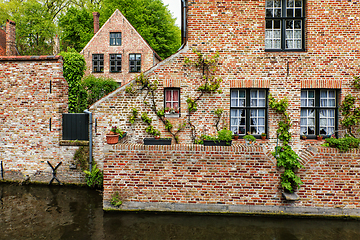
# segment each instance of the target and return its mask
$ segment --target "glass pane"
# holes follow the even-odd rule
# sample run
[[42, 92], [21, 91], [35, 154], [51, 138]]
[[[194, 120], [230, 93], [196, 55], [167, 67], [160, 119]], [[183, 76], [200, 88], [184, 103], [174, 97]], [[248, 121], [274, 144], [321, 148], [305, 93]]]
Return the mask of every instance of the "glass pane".
[[302, 126], [307, 125], [307, 119], [305, 118], [301, 118], [300, 121], [300, 125]]
[[321, 99], [321, 102], [320, 106], [323, 107], [327, 107], [327, 100], [325, 99]]
[[300, 30], [296, 30], [295, 32], [294, 30], [294, 38], [301, 38], [301, 31]]
[[273, 33], [274, 34], [273, 37], [276, 38], [280, 38], [281, 31], [279, 30], [274, 30]]
[[294, 0], [288, 0], [287, 3], [287, 7], [293, 7], [294, 5]]
[[281, 0], [275, 0], [274, 3], [274, 7], [281, 7]]
[[252, 99], [251, 102], [251, 106], [256, 107], [257, 105], [257, 99]]
[[234, 109], [231, 109], [231, 113], [230, 111], [231, 117], [237, 117], [237, 113], [238, 111]]
[[281, 48], [281, 44], [280, 40], [275, 40], [274, 43], [275, 41], [274, 46], [274, 48], [277, 49]]
[[308, 102], [308, 106], [315, 106], [315, 103], [313, 99], [309, 99]]
[[265, 33], [265, 38], [268, 39], [273, 37], [273, 31], [271, 30], [266, 30]]
[[303, 99], [301, 99], [301, 107], [303, 107], [307, 106], [307, 100]]
[[257, 106], [261, 107], [265, 107], [265, 102], [266, 104], [265, 99], [259, 99], [259, 105]]
[[281, 29], [281, 23], [280, 25], [281, 21], [279, 20], [274, 20], [274, 29]]
[[296, 49], [300, 49], [301, 47], [301, 40], [297, 40], [295, 41], [294, 42], [294, 48]]
[[273, 7], [273, 4], [274, 0], [266, 0], [266, 7]]
[[308, 134], [315, 134], [315, 128], [313, 127], [309, 127], [308, 130]]
[[302, 17], [302, 9], [295, 9], [295, 17]]
[[314, 96], [315, 92], [313, 91], [308, 91], [308, 97], [310, 98], [314, 98]]
[[266, 91], [264, 90], [259, 90], [259, 98], [264, 98], [265, 100], [265, 95]]
[[273, 9], [266, 9], [266, 17], [273, 17]]
[[295, 21], [286, 21], [286, 29], [293, 29], [293, 22]]
[[335, 107], [335, 99], [330, 99], [329, 102], [329, 107], [332, 106], [330, 107]]
[[329, 98], [335, 98], [335, 91], [329, 90], [328, 93]]
[[308, 125], [312, 126], [316, 124], [315, 123], [314, 118], [309, 118], [308, 121]]
[[238, 106], [238, 100], [236, 99], [231, 99], [231, 106], [234, 107]]
[[322, 118], [320, 118], [320, 126], [326, 126], [327, 124], [327, 123], [326, 119]]
[[286, 38], [288, 39], [292, 39], [293, 37], [293, 31], [291, 30], [287, 30], [286, 33]]
[[305, 127], [301, 127], [300, 130], [300, 134], [302, 135], [306, 135], [307, 133], [306, 129], [308, 128]]
[[258, 125], [265, 125], [265, 119], [263, 118], [259, 118], [258, 121]]
[[237, 98], [238, 96], [238, 91], [236, 91], [232, 90], [231, 93], [231, 98]]
[[301, 20], [298, 20], [294, 21], [294, 28], [297, 29], [301, 29]]
[[288, 17], [292, 17], [293, 15], [293, 9], [287, 9], [287, 15]]
[[295, 0], [295, 7], [302, 7], [302, 0]]
[[289, 48], [287, 49], [293, 48], [293, 41], [291, 40], [286, 40], [286, 48]]
[[266, 29], [272, 29], [272, 20], [267, 20], [266, 23]]
[[173, 101], [178, 102], [179, 99], [178, 98], [179, 92], [176, 90], [174, 90], [173, 93], [173, 99], [174, 97]]
[[258, 109], [258, 116], [260, 117], [264, 117], [265, 115], [265, 110], [264, 109], [260, 109], [259, 111]]
[[241, 99], [239, 101], [239, 107], [244, 107], [245, 105], [245, 100]]
[[281, 9], [274, 9], [274, 17], [281, 17]]
[[245, 92], [246, 91], [243, 90], [239, 91], [239, 98], [245, 98]]
[[328, 110], [328, 117], [332, 117], [332, 119], [335, 115], [335, 111], [333, 110]]

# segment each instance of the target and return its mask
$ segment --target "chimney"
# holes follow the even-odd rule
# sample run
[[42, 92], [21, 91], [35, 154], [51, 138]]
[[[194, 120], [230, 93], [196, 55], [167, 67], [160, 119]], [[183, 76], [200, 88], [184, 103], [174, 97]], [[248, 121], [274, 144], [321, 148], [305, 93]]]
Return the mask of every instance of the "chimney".
[[98, 32], [99, 28], [99, 18], [100, 14], [98, 12], [94, 12], [91, 14], [93, 14], [94, 30], [94, 34], [96, 34]]
[[53, 51], [53, 55], [56, 56], [60, 51], [60, 43], [58, 35], [56, 34], [54, 38]]
[[16, 28], [16, 24], [15, 22], [8, 19], [7, 18], [6, 27], [6, 56], [13, 56], [17, 55], [16, 44], [16, 36], [15, 32]]

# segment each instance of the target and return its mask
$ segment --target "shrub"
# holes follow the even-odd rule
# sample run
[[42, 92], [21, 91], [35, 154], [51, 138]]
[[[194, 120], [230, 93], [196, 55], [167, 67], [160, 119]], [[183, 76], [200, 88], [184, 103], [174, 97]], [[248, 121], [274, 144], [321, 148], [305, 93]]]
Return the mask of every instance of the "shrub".
[[341, 152], [345, 152], [349, 150], [351, 148], [358, 148], [360, 143], [360, 139], [358, 139], [354, 137], [348, 136], [343, 137], [345, 138], [339, 138], [339, 139], [331, 137], [332, 138], [326, 138], [325, 141], [329, 146], [330, 147], [338, 148]]

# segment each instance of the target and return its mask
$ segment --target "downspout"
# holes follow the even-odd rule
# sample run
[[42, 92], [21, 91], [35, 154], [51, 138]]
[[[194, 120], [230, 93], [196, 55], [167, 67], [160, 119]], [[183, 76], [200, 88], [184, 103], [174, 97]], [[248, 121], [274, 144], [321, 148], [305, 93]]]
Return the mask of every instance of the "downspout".
[[182, 18], [181, 25], [181, 38], [182, 44], [180, 48], [178, 49], [180, 50], [186, 45], [187, 41], [187, 11], [186, 0], [181, 0], [181, 10], [182, 8], [181, 17]]
[[88, 111], [89, 110], [84, 110], [84, 113], [89, 114], [89, 169], [91, 173], [92, 169], [92, 147], [93, 143], [92, 136], [92, 123], [93, 125], [92, 118], [92, 112]]

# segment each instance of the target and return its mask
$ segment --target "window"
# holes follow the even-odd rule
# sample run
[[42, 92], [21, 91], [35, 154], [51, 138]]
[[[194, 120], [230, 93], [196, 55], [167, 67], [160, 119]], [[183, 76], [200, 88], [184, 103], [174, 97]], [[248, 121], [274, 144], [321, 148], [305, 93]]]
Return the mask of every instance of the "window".
[[337, 121], [338, 117], [337, 110], [337, 95], [336, 90], [322, 90], [319, 89], [315, 90], [301, 90], [301, 108], [300, 131], [300, 135], [306, 135], [307, 137], [314, 138], [318, 135], [323, 135], [328, 136], [334, 134], [337, 128]]
[[92, 56], [93, 68], [93, 72], [95, 73], [99, 73], [103, 72], [104, 64], [104, 55], [102, 54], [93, 54]]
[[130, 71], [131, 72], [141, 72], [141, 54], [129, 54]]
[[117, 32], [113, 33], [110, 33], [110, 46], [121, 46], [121, 33]]
[[179, 105], [180, 107], [179, 98], [180, 93], [179, 89], [165, 89], [165, 113], [168, 114], [179, 114]]
[[304, 0], [266, 0], [266, 19], [265, 42], [265, 50], [282, 51], [289, 51], [304, 50], [304, 24], [305, 20], [304, 5]]
[[114, 73], [119, 72], [121, 72], [122, 59], [122, 55], [120, 54], [110, 54], [110, 72]]
[[235, 89], [231, 90], [230, 121], [230, 128], [232, 132], [236, 132], [240, 135], [246, 135], [247, 132], [260, 138], [261, 133], [266, 133], [267, 123], [267, 90], [263, 89]]

